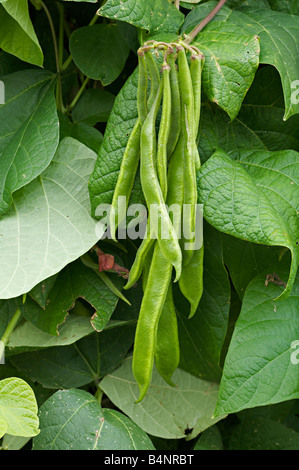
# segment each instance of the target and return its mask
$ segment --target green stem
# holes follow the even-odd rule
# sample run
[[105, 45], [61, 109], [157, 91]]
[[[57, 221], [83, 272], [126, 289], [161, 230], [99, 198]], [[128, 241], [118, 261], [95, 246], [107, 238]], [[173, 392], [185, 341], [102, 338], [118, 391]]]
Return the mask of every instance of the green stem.
[[59, 70], [61, 71], [63, 63], [63, 59], [64, 39], [64, 7], [61, 3], [60, 5], [57, 1], [57, 6], [59, 13], [59, 39], [58, 54]]
[[77, 94], [71, 103], [67, 108], [67, 111], [71, 111], [75, 106], [86, 88], [87, 85], [89, 81], [89, 77], [86, 77], [82, 85]]
[[[6, 329], [1, 339], [2, 344], [4, 349], [8, 342], [11, 335], [11, 334], [19, 321], [19, 320], [21, 316], [21, 310], [18, 308], [8, 324]], [[0, 353], [0, 358], [1, 356], [1, 351]]]
[[96, 398], [100, 406], [101, 406], [102, 399], [103, 395], [103, 391], [100, 388], [98, 384], [98, 388], [95, 394], [95, 398]]
[[56, 101], [57, 109], [63, 112], [65, 111], [62, 101], [62, 87], [60, 71], [60, 65], [59, 52], [55, 29], [53, 21], [50, 13], [47, 7], [42, 0], [41, 1], [41, 5], [47, 16], [51, 31], [52, 35], [56, 65], [58, 79], [57, 83], [56, 94]]
[[62, 63], [61, 71], [65, 71], [68, 67], [72, 61], [73, 59], [72, 55], [69, 55], [69, 56], [63, 64]]
[[218, 4], [216, 6], [209, 14], [209, 15], [196, 26], [184, 39], [185, 44], [190, 44], [204, 27], [213, 19], [223, 6], [226, 2], [226, 0], [220, 0]]

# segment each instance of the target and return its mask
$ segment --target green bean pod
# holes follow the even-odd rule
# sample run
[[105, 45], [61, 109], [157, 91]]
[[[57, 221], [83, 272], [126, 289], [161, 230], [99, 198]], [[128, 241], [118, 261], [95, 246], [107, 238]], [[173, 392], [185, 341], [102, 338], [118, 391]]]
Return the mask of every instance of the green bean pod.
[[203, 244], [199, 249], [195, 250], [192, 258], [188, 265], [183, 267], [181, 276], [179, 280], [179, 286], [182, 293], [189, 302], [191, 307], [190, 306], [190, 311], [189, 318], [192, 318], [196, 311], [203, 293], [203, 263], [204, 249]]
[[150, 219], [152, 219], [152, 210], [157, 210], [158, 226], [160, 221], [166, 233], [164, 238], [159, 232], [159, 227], [154, 227], [158, 242], [162, 252], [165, 257], [174, 267], [176, 271], [176, 282], [179, 278], [181, 273], [182, 261], [182, 256], [181, 249], [175, 231], [171, 222], [158, 179], [156, 171], [156, 120], [162, 97], [162, 81], [161, 83], [155, 101], [142, 127], [140, 143], [140, 171], [141, 183], [146, 202], [150, 212]]
[[150, 110], [153, 104], [158, 92], [160, 83], [160, 73], [156, 62], [151, 52], [147, 51], [145, 54], [145, 60], [147, 68], [149, 73], [150, 83], [150, 92], [148, 98], [148, 105], [147, 103], [148, 110]]
[[190, 61], [190, 71], [193, 88], [194, 100], [194, 121], [195, 143], [195, 160], [196, 170], [198, 171], [201, 165], [197, 144], [197, 138], [199, 127], [201, 107], [201, 102], [202, 80], [202, 72], [204, 61], [204, 55], [192, 54]]
[[155, 364], [158, 372], [169, 385], [175, 386], [172, 380], [173, 373], [179, 365], [180, 357], [180, 352], [177, 317], [173, 300], [172, 285], [170, 282], [165, 302], [159, 319], [156, 336], [155, 359]]
[[163, 97], [162, 107], [162, 111], [159, 129], [158, 139], [157, 154], [157, 162], [156, 162], [159, 181], [161, 188], [164, 200], [166, 199], [167, 191], [167, 165], [168, 161], [167, 154], [167, 145], [169, 137], [170, 131], [170, 124], [172, 108], [172, 101], [170, 81], [170, 74], [171, 68], [165, 61], [162, 66]]
[[178, 74], [177, 67], [175, 61], [175, 54], [170, 54], [168, 58], [168, 63], [171, 67], [170, 76], [171, 98], [174, 105], [172, 106], [170, 122], [170, 133], [167, 145], [167, 150], [168, 158], [170, 158], [173, 153], [179, 138], [180, 131], [181, 125], [181, 107], [180, 100], [181, 102], [180, 93], [178, 78]]
[[147, 86], [148, 82], [147, 67], [144, 52], [138, 50], [138, 63], [139, 67], [138, 72], [137, 100], [137, 107], [139, 119], [142, 125], [147, 115]]
[[[185, 232], [187, 232], [187, 237], [184, 233], [185, 248], [187, 243], [194, 243], [194, 236], [190, 234], [195, 233], [196, 219], [197, 187], [196, 179], [195, 158], [194, 150], [195, 146], [194, 127], [194, 99], [192, 81], [188, 62], [184, 47], [179, 47], [178, 52], [179, 82], [181, 95], [182, 107], [182, 114], [183, 124], [185, 127], [187, 135], [185, 150], [185, 194], [184, 201], [185, 207], [189, 209], [188, 213], [184, 213], [183, 227]], [[193, 249], [185, 249], [183, 253], [183, 265], [187, 265], [190, 261], [193, 255]]]
[[148, 280], [142, 301], [139, 314], [135, 336], [132, 369], [140, 391], [139, 397], [136, 403], [140, 402], [144, 397], [151, 382], [154, 359], [157, 330], [159, 320], [165, 301], [171, 280], [172, 266], [166, 259], [163, 254], [159, 243], [156, 243], [148, 276]]
[[[171, 378], [174, 371], [178, 366], [180, 354], [177, 320], [172, 293], [172, 286], [170, 283], [167, 295], [158, 324], [155, 347], [155, 362], [157, 369], [160, 374], [169, 385], [174, 385]], [[182, 207], [184, 199], [184, 151], [186, 134], [182, 128], [178, 141], [169, 163], [168, 178], [168, 186], [167, 203], [170, 210], [170, 217], [178, 237], [180, 232]], [[177, 214], [180, 216], [176, 218], [171, 211], [173, 204], [177, 209]]]
[[119, 197], [125, 196], [126, 200], [126, 208], [127, 208], [132, 190], [139, 163], [140, 155], [140, 143], [141, 127], [139, 119], [137, 119], [129, 138], [122, 160], [119, 173], [112, 200], [109, 221], [112, 240], [116, 240], [116, 230], [118, 226], [126, 216], [126, 211], [120, 215], [118, 212], [118, 205]]
[[155, 241], [153, 233], [149, 233], [150, 229], [150, 220], [148, 217], [146, 232], [145, 236], [140, 245], [137, 251], [134, 261], [132, 265], [129, 273], [129, 277], [127, 283], [124, 287], [125, 291], [126, 290], [132, 287], [138, 280], [142, 272], [145, 260], [148, 253], [150, 249], [153, 245]]

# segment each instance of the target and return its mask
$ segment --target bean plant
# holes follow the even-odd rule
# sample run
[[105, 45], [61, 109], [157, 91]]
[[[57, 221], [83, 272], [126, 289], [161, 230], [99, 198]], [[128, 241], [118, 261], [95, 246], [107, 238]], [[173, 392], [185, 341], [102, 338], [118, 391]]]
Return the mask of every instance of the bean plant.
[[0, 448], [10, 450], [128, 450], [188, 452], [200, 450], [299, 450], [299, 217], [299, 6], [297, 0], [20, 0], [0, 0]]

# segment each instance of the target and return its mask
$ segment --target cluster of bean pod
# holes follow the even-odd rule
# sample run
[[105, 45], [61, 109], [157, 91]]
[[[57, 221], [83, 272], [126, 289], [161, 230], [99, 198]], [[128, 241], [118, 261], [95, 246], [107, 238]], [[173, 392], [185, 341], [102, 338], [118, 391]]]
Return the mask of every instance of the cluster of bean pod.
[[[185, 228], [184, 233], [195, 234], [197, 197], [196, 172], [201, 166], [196, 141], [199, 126], [201, 102], [201, 80], [204, 57], [197, 48], [187, 45], [182, 41], [168, 44], [160, 42], [149, 41], [138, 50], [139, 70], [137, 96], [138, 118], [127, 143], [113, 197], [110, 224], [111, 235], [115, 239], [116, 230], [122, 219], [117, 212], [118, 197], [124, 196], [129, 200], [137, 170], [140, 164], [140, 174], [142, 189], [148, 209], [146, 234], [137, 252], [125, 289], [132, 287], [141, 275], [144, 294], [138, 319], [133, 352], [133, 372], [140, 389], [139, 402], [143, 399], [151, 382], [153, 363], [167, 383], [173, 385], [172, 376], [179, 363], [180, 355], [177, 320], [173, 297], [172, 283], [178, 281], [180, 290], [190, 303], [190, 318], [194, 315], [202, 294], [203, 256], [203, 246], [199, 249], [185, 249], [186, 243], [195, 241], [186, 239], [182, 233], [182, 217], [177, 218], [167, 209], [174, 204], [179, 207], [181, 215], [186, 204], [190, 209], [184, 220]], [[158, 209], [158, 220], [163, 222], [164, 237], [151, 223], [151, 206]], [[155, 59], [153, 51], [157, 56], [162, 53], [163, 57], [162, 67], [157, 65], [159, 61]]]

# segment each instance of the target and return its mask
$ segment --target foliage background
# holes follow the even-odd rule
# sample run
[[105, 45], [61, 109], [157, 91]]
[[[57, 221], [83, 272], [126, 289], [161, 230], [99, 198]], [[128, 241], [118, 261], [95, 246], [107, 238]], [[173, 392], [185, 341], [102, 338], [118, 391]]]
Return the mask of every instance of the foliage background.
[[[181, 13], [167, 0], [108, 0], [102, 4], [101, 16], [95, 15], [101, 4], [94, 1], [4, 0], [0, 2], [0, 78], [5, 86], [5, 103], [0, 106], [0, 338], [4, 335], [19, 311], [17, 324], [8, 337], [5, 365], [0, 365], [0, 432], [3, 448], [14, 449], [219, 449], [244, 450], [299, 449], [299, 367], [291, 362], [292, 345], [299, 337], [298, 309], [299, 211], [298, 137], [299, 103], [294, 98], [294, 82], [299, 79], [299, 8], [296, 0], [230, 0], [194, 42], [204, 52], [206, 60], [203, 78], [203, 101], [198, 145], [203, 164], [198, 176], [198, 195], [205, 208], [204, 293], [195, 317], [188, 321], [188, 307], [179, 292], [175, 292], [180, 334], [181, 362], [174, 376], [175, 388], [167, 386], [155, 371], [148, 396], [136, 406], [138, 391], [131, 372], [131, 356], [142, 291], [140, 284], [124, 294], [120, 292], [125, 281], [114, 273], [98, 273], [93, 245], [102, 237], [102, 227], [94, 216], [98, 203], [110, 202], [127, 139], [136, 119], [137, 52], [140, 42], [152, 37], [174, 40], [178, 34], [188, 33], [217, 5], [215, 1], [181, 1]], [[130, 268], [139, 242], [124, 240], [117, 244], [102, 240], [98, 245], [106, 253], [113, 254], [118, 265]], [[288, 287], [265, 282], [267, 273], [277, 273]], [[133, 189], [132, 203], [143, 201], [138, 176]]]

